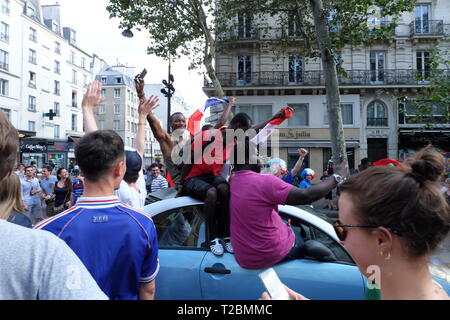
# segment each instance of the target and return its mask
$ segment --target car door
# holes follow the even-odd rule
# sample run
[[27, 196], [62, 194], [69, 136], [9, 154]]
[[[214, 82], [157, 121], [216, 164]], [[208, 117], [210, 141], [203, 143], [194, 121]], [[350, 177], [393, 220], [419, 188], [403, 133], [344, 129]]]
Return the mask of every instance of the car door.
[[[295, 232], [301, 232], [305, 240], [311, 239], [319, 241], [328, 247], [333, 253], [338, 261], [332, 262], [325, 262], [303, 259], [298, 259], [273, 266], [282, 282], [296, 291], [311, 299], [364, 299], [364, 281], [362, 276], [349, 255], [337, 242], [319, 229], [305, 223], [296, 218], [284, 216], [291, 219], [291, 224]], [[200, 277], [203, 299], [248, 299], [252, 300], [259, 299], [264, 288], [257, 274], [263, 270], [249, 270], [241, 268], [237, 263], [232, 254], [225, 253], [222, 257], [217, 257], [208, 251], [201, 265], [200, 272]]]
[[157, 230], [158, 237], [160, 270], [156, 278], [156, 292], [155, 299], [168, 299], [172, 300], [187, 299], [202, 299], [200, 287], [199, 272], [201, 263], [206, 253], [205, 234], [205, 225], [201, 210], [199, 206], [188, 206], [164, 212], [157, 215], [152, 218]]

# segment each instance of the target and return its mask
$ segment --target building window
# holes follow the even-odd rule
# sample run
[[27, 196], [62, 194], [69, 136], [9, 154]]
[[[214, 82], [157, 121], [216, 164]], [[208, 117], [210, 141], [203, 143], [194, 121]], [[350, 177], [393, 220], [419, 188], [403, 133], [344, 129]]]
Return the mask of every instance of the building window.
[[121, 84], [122, 82], [122, 78], [121, 77], [117, 77], [116, 80], [116, 84]]
[[238, 14], [238, 26], [239, 38], [249, 39], [252, 35], [252, 24], [251, 17], [248, 13]]
[[244, 85], [250, 83], [251, 83], [252, 74], [252, 61], [251, 56], [238, 56], [238, 85]]
[[60, 95], [60, 82], [55, 80], [54, 83], [54, 94], [59, 95]]
[[60, 54], [61, 54], [61, 46], [59, 42], [55, 42], [55, 53]]
[[60, 74], [60, 62], [55, 60], [54, 63], [54, 71], [55, 73]]
[[375, 101], [371, 103], [370, 103], [367, 109], [367, 126], [387, 126], [388, 124], [387, 111], [385, 106], [381, 102]]
[[298, 127], [309, 126], [309, 105], [307, 104], [288, 104], [289, 107], [293, 109], [293, 114], [296, 115], [288, 119], [288, 127]]
[[11, 13], [10, 12], [10, 0], [2, 0], [1, 8], [2, 12], [6, 13], [7, 14]]
[[29, 49], [29, 62], [35, 64], [37, 64], [36, 53], [37, 52], [31, 49]]
[[290, 13], [288, 16], [288, 36], [291, 37], [298, 37], [301, 35], [299, 26], [297, 24], [298, 15], [294, 13]]
[[106, 89], [101, 89], [101, 96], [103, 99], [106, 95]]
[[105, 112], [105, 104], [101, 104], [99, 105], [98, 114], [104, 114]]
[[385, 52], [371, 52], [370, 55], [370, 69], [371, 77], [370, 81], [376, 83], [383, 83], [384, 81], [385, 67]]
[[121, 89], [114, 89], [114, 98], [118, 99], [119, 97], [120, 99], [121, 93]]
[[104, 130], [105, 128], [105, 121], [103, 120], [99, 120], [98, 125], [99, 123], [99, 130]]
[[292, 83], [301, 83], [303, 80], [303, 65], [304, 65], [302, 56], [295, 54], [291, 54], [293, 55], [289, 55], [288, 61], [289, 75], [289, 82]]
[[0, 49], [0, 68], [3, 69], [8, 70], [9, 68], [9, 56], [8, 52], [4, 51]]
[[9, 25], [3, 22], [1, 22], [0, 27], [0, 40], [2, 40], [6, 42], [9, 42]]
[[31, 111], [36, 111], [36, 97], [32, 96], [29, 96], [28, 101], [28, 110]]
[[76, 70], [72, 70], [72, 82], [73, 84], [77, 84], [77, 72]]
[[419, 5], [415, 6], [415, 33], [418, 34], [425, 34], [430, 33], [430, 26], [431, 22], [430, 7], [429, 5]]
[[77, 93], [76, 91], [72, 91], [72, 107], [76, 107], [78, 106], [77, 101]]
[[26, 12], [26, 13], [29, 17], [34, 18], [36, 17], [36, 10], [34, 6], [29, 3], [27, 3]]
[[33, 28], [30, 27], [29, 34], [29, 40], [36, 42], [37, 40], [37, 31]]
[[28, 85], [29, 87], [36, 88], [36, 73], [29, 71], [29, 81]]
[[427, 52], [420, 51], [416, 52], [416, 64], [418, 72], [418, 76], [419, 80], [425, 82], [430, 80], [431, 64], [431, 57], [430, 52]]
[[59, 25], [55, 22], [53, 20], [52, 25], [52, 31], [56, 33], [59, 33], [60, 29], [59, 30]]
[[120, 114], [120, 104], [115, 104], [114, 107], [114, 114]]
[[71, 51], [70, 54], [70, 58], [69, 58], [70, 60], [69, 61], [73, 64], [75, 64], [75, 52]]
[[421, 101], [414, 102], [414, 100], [409, 100], [405, 102], [399, 102], [399, 106], [398, 110], [399, 114], [399, 124], [415, 124], [438, 123], [446, 123], [445, 116], [450, 111], [450, 107], [449, 107], [444, 104], [439, 106], [438, 104], [430, 106], [430, 104], [425, 101], [424, 109], [420, 108], [415, 104], [421, 105]]
[[83, 75], [83, 86], [86, 87], [87, 87], [88, 83], [88, 77], [85, 75]]
[[77, 116], [76, 114], [72, 114], [72, 120], [71, 127], [72, 131], [77, 131]]
[[7, 96], [8, 96], [9, 83], [8, 80], [2, 79], [0, 79], [0, 95]]
[[59, 118], [60, 114], [60, 104], [58, 102], [54, 102], [54, 110], [53, 110], [57, 117], [58, 116]]
[[60, 126], [55, 124], [54, 127], [54, 138], [60, 138]]
[[34, 131], [36, 131], [36, 125], [35, 121], [28, 121], [28, 131], [36, 132]]
[[264, 121], [265, 121], [272, 116], [272, 106], [270, 105], [237, 105], [231, 109], [233, 109], [233, 114], [237, 114], [238, 113], [243, 112], [249, 115], [254, 121], [254, 123], [260, 123]]
[[[353, 125], [353, 104], [341, 104], [341, 113], [343, 124], [344, 125]], [[329, 125], [328, 118], [327, 107], [325, 103], [324, 105], [324, 125]]]
[[116, 130], [120, 130], [120, 120], [114, 120], [113, 125], [113, 129]]
[[101, 82], [102, 84], [106, 84], [107, 82], [107, 77], [101, 77]]
[[83, 56], [82, 58], [81, 63], [81, 68], [84, 69], [85, 69], [86, 65], [86, 60]]

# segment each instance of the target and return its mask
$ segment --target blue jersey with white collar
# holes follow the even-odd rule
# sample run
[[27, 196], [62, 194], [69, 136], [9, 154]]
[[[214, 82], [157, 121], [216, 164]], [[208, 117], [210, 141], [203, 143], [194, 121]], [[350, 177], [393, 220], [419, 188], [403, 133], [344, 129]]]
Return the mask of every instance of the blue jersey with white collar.
[[84, 264], [105, 294], [111, 299], [139, 299], [139, 287], [141, 283], [148, 283], [154, 280], [159, 270], [157, 235], [152, 219], [145, 213], [127, 206], [119, 201], [116, 195], [111, 197], [93, 198], [81, 197], [74, 207], [44, 221], [34, 229], [42, 229], [53, 233], [65, 241], [77, 255]]

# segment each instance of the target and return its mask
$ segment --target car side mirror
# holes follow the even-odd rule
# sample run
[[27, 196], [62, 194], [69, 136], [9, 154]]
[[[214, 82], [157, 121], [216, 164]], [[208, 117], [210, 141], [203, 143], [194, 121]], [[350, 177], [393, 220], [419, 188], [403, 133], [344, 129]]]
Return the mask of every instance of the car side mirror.
[[337, 260], [334, 254], [330, 249], [320, 242], [316, 240], [307, 240], [304, 245], [304, 257], [308, 259], [323, 261], [328, 262], [335, 261]]

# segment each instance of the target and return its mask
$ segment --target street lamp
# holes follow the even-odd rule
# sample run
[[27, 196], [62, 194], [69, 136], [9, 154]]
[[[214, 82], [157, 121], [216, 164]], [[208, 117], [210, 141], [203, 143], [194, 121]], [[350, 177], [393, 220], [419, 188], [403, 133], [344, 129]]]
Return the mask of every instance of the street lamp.
[[168, 77], [168, 81], [164, 79], [162, 82], [165, 87], [165, 88], [161, 89], [161, 94], [162, 92], [166, 98], [167, 96], [168, 100], [168, 104], [167, 125], [167, 132], [170, 132], [170, 124], [171, 104], [171, 96], [172, 98], [174, 91], [175, 93], [175, 89], [173, 85], [174, 79], [173, 75], [171, 73], [171, 63], [170, 56], [169, 56]]
[[125, 37], [132, 38], [134, 36], [131, 30], [129, 29], [125, 29], [122, 33], [123, 36]]

